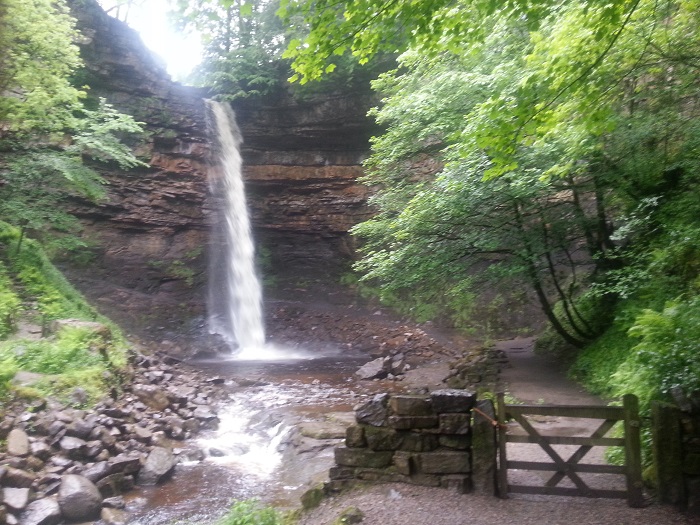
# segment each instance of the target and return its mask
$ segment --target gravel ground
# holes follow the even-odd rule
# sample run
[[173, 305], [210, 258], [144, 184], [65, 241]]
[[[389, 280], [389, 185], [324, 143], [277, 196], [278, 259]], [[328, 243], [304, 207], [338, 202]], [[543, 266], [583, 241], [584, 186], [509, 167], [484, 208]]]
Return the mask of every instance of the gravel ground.
[[470, 494], [463, 495], [445, 489], [414, 486], [403, 484], [385, 484], [368, 487], [361, 487], [324, 500], [320, 506], [306, 513], [299, 521], [299, 525], [332, 525], [348, 507], [357, 507], [363, 514], [362, 525], [502, 525], [507, 524], [530, 525], [643, 525], [700, 524], [700, 518], [685, 516], [670, 507], [653, 506], [637, 509], [629, 508], [625, 502], [620, 500], [515, 496], [505, 500], [486, 495]]
[[[324, 500], [320, 506], [305, 513], [299, 521], [299, 525], [330, 525], [359, 522], [350, 520], [337, 521], [350, 507], [356, 507], [362, 514], [361, 525], [500, 525], [507, 524], [530, 525], [637, 525], [700, 524], [700, 516], [687, 516], [672, 507], [652, 504], [641, 509], [629, 508], [625, 500], [521, 495], [513, 495], [508, 499], [499, 499], [489, 494], [460, 494], [446, 489], [425, 487], [396, 483], [359, 487]], [[601, 404], [605, 402], [581, 390], [580, 386], [567, 379], [564, 373], [532, 352], [532, 339], [502, 341], [497, 347], [505, 351], [509, 358], [510, 366], [503, 371], [501, 388], [525, 402], [544, 402], [558, 404]], [[530, 422], [541, 431], [562, 435], [590, 435], [599, 423], [594, 421], [595, 427], [586, 421], [561, 418], [541, 418]], [[508, 455], [513, 459], [536, 461], [548, 460], [537, 446], [509, 444]], [[624, 489], [624, 478], [617, 476], [584, 475], [587, 483], [596, 488]], [[416, 377], [407, 379], [433, 388], [445, 372], [439, 367], [427, 367], [417, 372]], [[509, 471], [509, 482], [517, 484], [540, 485], [545, 481], [537, 478], [552, 475], [525, 471]], [[583, 463], [604, 463], [602, 447], [595, 447]], [[565, 459], [574, 451], [568, 447], [554, 446]], [[562, 485], [571, 486], [565, 479]]]

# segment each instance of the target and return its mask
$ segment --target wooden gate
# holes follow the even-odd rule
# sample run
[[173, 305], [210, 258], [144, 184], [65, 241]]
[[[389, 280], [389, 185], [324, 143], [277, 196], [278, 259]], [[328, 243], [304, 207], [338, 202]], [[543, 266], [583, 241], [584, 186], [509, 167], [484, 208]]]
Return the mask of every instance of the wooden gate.
[[[638, 414], [638, 398], [630, 394], [624, 396], [622, 406], [507, 405], [501, 392], [497, 398], [499, 459], [498, 478], [499, 496], [506, 497], [510, 493], [577, 496], [603, 498], [627, 498], [629, 506], [636, 507], [643, 506], [640, 443], [640, 424]], [[542, 435], [525, 416], [549, 416], [596, 419], [604, 421], [589, 437]], [[584, 464], [580, 461], [595, 446], [619, 446], [625, 449], [625, 465]], [[512, 461], [507, 458], [506, 443], [530, 443], [540, 445], [552, 462]], [[598, 489], [589, 486], [577, 473], [618, 474], [626, 476], [626, 490]], [[552, 476], [541, 486], [510, 484], [508, 478], [508, 469], [553, 472]], [[552, 445], [579, 445], [578, 449], [565, 461]], [[511, 417], [525, 430], [526, 435], [509, 435], [506, 423]], [[624, 438], [604, 437], [618, 421], [623, 421]], [[573, 483], [573, 487], [558, 486], [565, 478]]]

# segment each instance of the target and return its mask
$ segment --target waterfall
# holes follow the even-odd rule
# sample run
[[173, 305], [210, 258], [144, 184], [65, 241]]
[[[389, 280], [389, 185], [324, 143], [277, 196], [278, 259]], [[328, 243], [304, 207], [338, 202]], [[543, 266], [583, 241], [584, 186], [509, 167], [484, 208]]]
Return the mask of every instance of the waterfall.
[[254, 249], [242, 175], [242, 163], [239, 147], [242, 139], [230, 106], [207, 99], [207, 106], [211, 121], [211, 127], [217, 138], [219, 158], [222, 173], [217, 177], [210, 177], [210, 192], [221, 204], [221, 221], [213, 227], [210, 255], [209, 310], [209, 332], [222, 336], [232, 349], [237, 349], [237, 356], [255, 354], [264, 347], [265, 339], [262, 312], [262, 294], [254, 263]]

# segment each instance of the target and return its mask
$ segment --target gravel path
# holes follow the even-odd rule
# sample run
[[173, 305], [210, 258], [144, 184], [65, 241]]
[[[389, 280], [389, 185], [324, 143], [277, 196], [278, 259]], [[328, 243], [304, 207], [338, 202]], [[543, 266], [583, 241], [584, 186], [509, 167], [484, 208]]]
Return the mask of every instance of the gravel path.
[[[299, 521], [299, 525], [334, 525], [338, 523], [357, 523], [351, 520], [336, 522], [349, 508], [355, 507], [362, 513], [362, 525], [500, 525], [507, 524], [530, 525], [637, 525], [700, 524], [700, 517], [687, 516], [670, 507], [654, 505], [639, 509], [629, 508], [624, 500], [596, 499], [519, 495], [513, 495], [508, 499], [500, 499], [487, 494], [460, 494], [444, 489], [394, 483], [360, 487], [326, 499], [320, 506], [305, 513]], [[518, 339], [497, 344], [508, 356], [510, 365], [502, 374], [502, 389], [524, 402], [543, 402], [557, 404], [600, 404], [604, 402], [588, 394], [577, 384], [567, 379], [560, 369], [532, 353], [532, 340]], [[588, 428], [581, 428], [581, 422], [559, 421], [549, 419], [536, 422], [537, 426], [546, 426], [562, 434], [578, 435], [588, 432]], [[539, 452], [522, 447], [512, 451], [510, 443], [509, 452], [521, 459], [534, 459]], [[522, 484], [532, 484], [532, 476], [521, 471], [514, 474], [514, 482]], [[586, 462], [603, 462], [601, 447], [596, 447], [597, 454], [586, 455]], [[601, 482], [619, 485], [621, 479]], [[433, 383], [435, 378], [428, 374], [429, 383]]]
[[625, 502], [617, 500], [594, 500], [567, 498], [537, 498], [525, 499], [521, 497], [504, 500], [489, 496], [472, 494], [460, 495], [445, 489], [413, 486], [402, 484], [385, 484], [361, 488], [327, 499], [317, 508], [306, 514], [300, 521], [300, 525], [332, 525], [348, 507], [357, 507], [364, 515], [362, 525], [556, 525], [643, 525], [698, 524], [700, 520], [686, 517], [670, 508], [654, 506], [641, 509], [631, 509]]

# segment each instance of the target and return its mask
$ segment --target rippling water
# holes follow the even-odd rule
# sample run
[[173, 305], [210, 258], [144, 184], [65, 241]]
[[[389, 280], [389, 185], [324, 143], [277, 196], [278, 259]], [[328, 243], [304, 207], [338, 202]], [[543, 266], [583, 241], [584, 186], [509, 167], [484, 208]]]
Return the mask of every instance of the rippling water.
[[221, 515], [236, 500], [255, 498], [278, 507], [295, 507], [309, 480], [324, 477], [332, 462], [332, 447], [312, 453], [313, 460], [293, 458], [288, 454], [293, 426], [305, 421], [323, 420], [329, 413], [350, 412], [353, 406], [373, 393], [377, 388], [373, 382], [358, 382], [353, 374], [368, 358], [360, 355], [348, 356], [335, 355], [313, 359], [262, 361], [215, 360], [192, 363], [197, 368], [228, 380], [255, 386], [234, 388], [229, 403], [219, 411], [221, 422], [218, 431], [202, 433], [198, 439], [198, 446], [207, 453], [206, 460], [179, 464], [172, 480], [156, 488], [141, 489], [129, 497], [128, 508], [134, 518], [132, 523], [155, 525], [185, 520], [207, 522]]

